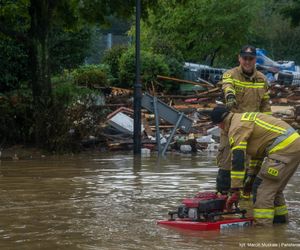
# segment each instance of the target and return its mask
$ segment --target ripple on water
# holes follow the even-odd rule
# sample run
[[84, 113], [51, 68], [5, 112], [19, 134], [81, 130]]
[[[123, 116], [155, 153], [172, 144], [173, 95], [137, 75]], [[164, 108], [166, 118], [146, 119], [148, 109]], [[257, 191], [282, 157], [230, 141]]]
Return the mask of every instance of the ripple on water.
[[155, 156], [143, 158], [140, 163], [136, 162], [132, 156], [127, 154], [118, 154], [114, 155], [110, 154], [84, 155], [69, 157], [61, 157], [38, 161], [26, 161], [2, 162], [0, 168], [1, 172], [0, 197], [2, 204], [0, 208], [0, 249], [7, 249], [110, 249], [218, 249], [222, 248], [231, 249], [240, 249], [239, 243], [256, 242], [300, 242], [300, 237], [298, 231], [300, 224], [300, 193], [298, 189], [300, 182], [298, 176], [300, 171], [292, 178], [285, 191], [290, 214], [291, 222], [288, 226], [262, 230], [254, 228], [223, 232], [214, 231], [210, 232], [177, 231], [164, 228], [156, 225], [156, 220], [168, 218], [168, 211], [176, 209], [181, 202], [183, 198], [194, 196], [197, 192], [205, 190], [214, 190], [217, 168], [214, 164], [215, 158], [211, 154], [207, 157], [203, 155], [188, 155], [176, 156], [169, 154], [166, 158], [158, 160]]

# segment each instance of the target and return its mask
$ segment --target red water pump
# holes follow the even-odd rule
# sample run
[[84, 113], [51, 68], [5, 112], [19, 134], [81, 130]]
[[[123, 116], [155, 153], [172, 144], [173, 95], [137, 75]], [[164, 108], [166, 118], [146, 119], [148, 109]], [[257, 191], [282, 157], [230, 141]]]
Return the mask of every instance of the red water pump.
[[[157, 222], [159, 225], [178, 229], [191, 230], [207, 231], [208, 230], [225, 230], [235, 228], [241, 228], [252, 226], [253, 218], [245, 218], [246, 210], [242, 210], [238, 208], [237, 204], [235, 204], [235, 209], [229, 212], [225, 209], [228, 196], [224, 195], [217, 194], [214, 192], [200, 192], [193, 198], [184, 199], [181, 204], [177, 209], [177, 211], [169, 212], [170, 218], [169, 220], [161, 220]], [[224, 215], [230, 215], [228, 216], [222, 216]]]
[[175, 220], [174, 215], [177, 215], [178, 218], [183, 220], [196, 221], [200, 222], [201, 221], [209, 221], [213, 222], [219, 220], [222, 215], [233, 214], [242, 214], [242, 218], [246, 217], [245, 216], [246, 210], [241, 210], [236, 206], [234, 210], [230, 212], [226, 212], [225, 209], [226, 203], [228, 196], [221, 194], [217, 194], [214, 192], [200, 192], [193, 198], [183, 199], [182, 203], [177, 209], [177, 211], [170, 211], [169, 214], [171, 216], [170, 220]]

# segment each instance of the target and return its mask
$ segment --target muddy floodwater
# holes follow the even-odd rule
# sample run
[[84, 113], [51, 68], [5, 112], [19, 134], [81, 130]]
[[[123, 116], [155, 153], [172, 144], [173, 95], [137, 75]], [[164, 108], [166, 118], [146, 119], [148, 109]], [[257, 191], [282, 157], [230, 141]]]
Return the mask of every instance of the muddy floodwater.
[[92, 153], [73, 156], [56, 156], [35, 160], [1, 161], [0, 166], [0, 249], [32, 250], [37, 249], [53, 250], [58, 249], [84, 249], [88, 250], [105, 249], [213, 249], [240, 249], [245, 248], [278, 249], [300, 249], [300, 169], [293, 177], [285, 190], [290, 216], [290, 224], [266, 229], [252, 228], [205, 232], [181, 231], [169, 229], [157, 225], [155, 221], [168, 218], [167, 213], [177, 207], [184, 197], [192, 197], [197, 191], [214, 190], [217, 169], [214, 155], [169, 155], [165, 158], [158, 160], [156, 155], [139, 160], [134, 158], [130, 153]]

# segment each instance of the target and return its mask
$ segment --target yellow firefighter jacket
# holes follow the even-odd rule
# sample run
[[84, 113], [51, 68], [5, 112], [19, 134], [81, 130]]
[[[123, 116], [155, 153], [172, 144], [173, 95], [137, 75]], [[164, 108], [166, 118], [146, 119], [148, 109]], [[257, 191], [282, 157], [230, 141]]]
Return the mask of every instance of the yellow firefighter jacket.
[[[279, 119], [272, 116], [257, 112], [248, 112], [244, 113], [230, 113], [225, 119], [225, 130], [228, 131], [228, 135], [233, 157], [231, 175], [231, 187], [233, 188], [242, 187], [245, 174], [245, 161], [241, 162], [241, 158], [245, 158], [246, 154], [256, 158], [261, 158], [271, 154], [280, 154], [280, 151], [284, 149], [297, 139], [300, 137], [298, 133], [287, 123]], [[281, 158], [281, 159], [288, 158], [288, 152], [285, 152]]]
[[249, 76], [243, 73], [241, 66], [229, 70], [223, 74], [221, 85], [225, 95], [225, 99], [230, 94], [235, 96], [237, 104], [231, 111], [235, 113], [252, 112], [261, 112], [271, 114], [271, 110], [269, 102], [268, 85], [265, 76], [260, 72], [254, 69], [253, 75]]

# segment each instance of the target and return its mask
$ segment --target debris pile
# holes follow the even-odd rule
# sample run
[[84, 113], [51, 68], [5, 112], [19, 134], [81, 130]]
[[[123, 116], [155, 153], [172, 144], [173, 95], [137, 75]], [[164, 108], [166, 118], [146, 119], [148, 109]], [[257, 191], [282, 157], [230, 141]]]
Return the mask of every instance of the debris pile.
[[[170, 106], [180, 112], [192, 120], [192, 129], [187, 133], [178, 128], [169, 146], [168, 150], [178, 151], [184, 153], [212, 151], [216, 151], [218, 147], [219, 137], [220, 132], [218, 127], [213, 127], [208, 117], [208, 112], [214, 108], [217, 104], [222, 102], [222, 90], [216, 85], [199, 82], [195, 82], [172, 78], [157, 76], [162, 83], [166, 80], [172, 80], [177, 83], [183, 84], [198, 85], [203, 86], [202, 90], [194, 90], [193, 93], [175, 95], [162, 93], [156, 94], [157, 98]], [[273, 115], [282, 119], [289, 123], [296, 129], [300, 129], [300, 88], [296, 86], [288, 86], [275, 84], [270, 87], [270, 92]], [[119, 108], [107, 116], [106, 127], [111, 127], [120, 134], [102, 133], [110, 143], [107, 144], [109, 150], [129, 148], [132, 148], [133, 118], [133, 110], [129, 108], [124, 109]], [[157, 150], [156, 128], [155, 117], [154, 113], [144, 109], [142, 111], [143, 123], [142, 127], [143, 149], [148, 155], [149, 151]], [[174, 126], [174, 125], [159, 117], [159, 140], [162, 147], [166, 144]], [[125, 126], [124, 122], [128, 122], [126, 132], [119, 126]], [[124, 107], [133, 107], [125, 104], [125, 98], [124, 99]], [[108, 99], [109, 104], [112, 101]], [[126, 110], [126, 116], [123, 115]], [[113, 117], [117, 120], [112, 119]]]
[[300, 88], [295, 86], [291, 86], [289, 87], [282, 85], [276, 84], [270, 87], [270, 96], [272, 100], [272, 104], [295, 105], [300, 104]]
[[[185, 64], [186, 70], [193, 72], [194, 76], [188, 79], [181, 79], [162, 76], [157, 76], [157, 82], [162, 86], [166, 82], [185, 87], [176, 92], [164, 92], [152, 87], [148, 94], [143, 95], [155, 97], [167, 109], [176, 110], [175, 114], [171, 115], [172, 120], [168, 120], [167, 110], [163, 110], [162, 114], [156, 113], [158, 117], [156, 120], [155, 110], [143, 107], [142, 112], [142, 138], [143, 154], [148, 156], [150, 151], [159, 150], [163, 151], [167, 150], [178, 151], [184, 153], [215, 151], [217, 150], [220, 137], [220, 132], [218, 128], [213, 126], [209, 119], [208, 114], [216, 105], [223, 102], [223, 96], [221, 88], [217, 83], [226, 69], [215, 69], [208, 67], [196, 67], [197, 65]], [[100, 96], [91, 96], [89, 101], [82, 103], [77, 103], [73, 108], [73, 112], [77, 110], [78, 116], [73, 118], [75, 128], [87, 127], [89, 131], [85, 131], [85, 136], [82, 142], [83, 146], [96, 145], [100, 146], [102, 150], [124, 150], [133, 148], [133, 119], [134, 113], [132, 109], [133, 103], [133, 90], [111, 87], [101, 88]], [[270, 95], [273, 115], [282, 119], [290, 124], [296, 129], [300, 129], [300, 87], [296, 85], [287, 85], [279, 81], [273, 81], [270, 87]], [[176, 127], [175, 124], [181, 113], [187, 119], [191, 121], [191, 128], [187, 130], [180, 126]]]

